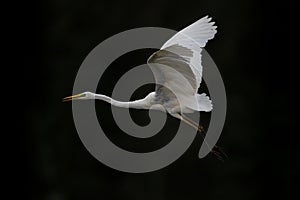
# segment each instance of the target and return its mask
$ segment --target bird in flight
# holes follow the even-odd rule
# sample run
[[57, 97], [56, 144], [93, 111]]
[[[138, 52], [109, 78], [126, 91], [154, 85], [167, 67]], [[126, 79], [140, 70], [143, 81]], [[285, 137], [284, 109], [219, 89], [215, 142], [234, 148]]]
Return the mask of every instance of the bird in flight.
[[[143, 99], [127, 102], [118, 101], [105, 95], [86, 92], [64, 98], [63, 101], [97, 99], [107, 102], [114, 106], [126, 108], [143, 109], [151, 109], [165, 111], [174, 117], [184, 122], [198, 131], [202, 135], [203, 139], [204, 130], [202, 126], [187, 117], [184, 113], [190, 113], [198, 111], [210, 112], [213, 108], [212, 102], [208, 96], [204, 93], [198, 95], [198, 89], [200, 85], [202, 78], [201, 51], [209, 40], [213, 39], [217, 31], [216, 27], [209, 17], [205, 16], [177, 33], [172, 37], [157, 51], [148, 58], [147, 63], [153, 73], [155, 79], [156, 85], [155, 91], [150, 93]], [[209, 147], [212, 153], [216, 155], [221, 160], [223, 160], [224, 153], [216, 144], [213, 148]], [[205, 140], [204, 141], [206, 145], [208, 145]]]

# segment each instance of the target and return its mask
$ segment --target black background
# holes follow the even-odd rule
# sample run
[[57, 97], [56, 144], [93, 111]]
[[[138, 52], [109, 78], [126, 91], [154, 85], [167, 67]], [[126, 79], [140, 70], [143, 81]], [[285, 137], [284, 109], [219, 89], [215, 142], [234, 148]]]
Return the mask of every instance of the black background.
[[[17, 111], [6, 116], [13, 119], [23, 117], [19, 126], [15, 123], [9, 126], [19, 130], [9, 132], [12, 137], [10, 148], [13, 141], [17, 141], [14, 146], [15, 151], [10, 151], [8, 165], [11, 171], [8, 186], [19, 186], [9, 194], [34, 199], [56, 200], [79, 199], [208, 199], [257, 199], [277, 196], [286, 199], [296, 198], [299, 185], [299, 159], [300, 153], [296, 125], [297, 116], [294, 111], [297, 107], [297, 78], [295, 57], [297, 51], [294, 50], [297, 24], [291, 21], [297, 17], [294, 7], [287, 1], [278, 3], [263, 1], [237, 0], [223, 1], [211, 0], [187, 1], [93, 1], [48, 0], [40, 2], [25, 2], [11, 6], [4, 20], [12, 19], [7, 30], [13, 30], [8, 35], [14, 37], [9, 42], [7, 53], [13, 56], [5, 58], [11, 62], [9, 74], [3, 74], [3, 78], [12, 77], [8, 85], [18, 82], [8, 94], [14, 94], [12, 102]], [[77, 71], [82, 61], [95, 46], [112, 35], [133, 28], [150, 26], [163, 27], [178, 30], [208, 14], [212, 17], [218, 27], [218, 32], [213, 40], [208, 43], [206, 48], [218, 66], [223, 78], [227, 92], [228, 108], [225, 126], [218, 144], [224, 148], [229, 157], [225, 162], [221, 162], [211, 155], [199, 161], [197, 154], [202, 141], [199, 135], [187, 152], [173, 164], [159, 171], [143, 174], [130, 174], [117, 171], [105, 166], [92, 157], [82, 144], [75, 129], [72, 117], [71, 104], [61, 102], [62, 97], [70, 95]], [[175, 133], [178, 121], [169, 117], [164, 132], [146, 144], [125, 136], [115, 125], [111, 117], [109, 105], [102, 102], [96, 102], [100, 122], [110, 133], [110, 138], [120, 145], [136, 151], [145, 151], [152, 148], [156, 149], [171, 140]], [[99, 85], [97, 92], [110, 95], [114, 85], [124, 71], [118, 69], [118, 63], [128, 68], [144, 62], [151, 50], [128, 53], [106, 72]], [[131, 111], [133, 118], [141, 125], [148, 123], [147, 111]], [[142, 97], [154, 88], [150, 85], [139, 89], [135, 94], [134, 98]], [[16, 115], [22, 109], [25, 115]], [[209, 113], [204, 118], [209, 119]]]

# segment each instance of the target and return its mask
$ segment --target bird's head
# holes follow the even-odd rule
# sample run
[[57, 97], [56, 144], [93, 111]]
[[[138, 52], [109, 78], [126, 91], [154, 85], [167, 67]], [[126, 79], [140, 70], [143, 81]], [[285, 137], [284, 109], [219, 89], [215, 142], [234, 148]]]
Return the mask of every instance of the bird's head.
[[70, 96], [63, 98], [63, 102], [77, 100], [82, 100], [95, 99], [95, 94], [91, 92], [84, 92], [76, 95]]

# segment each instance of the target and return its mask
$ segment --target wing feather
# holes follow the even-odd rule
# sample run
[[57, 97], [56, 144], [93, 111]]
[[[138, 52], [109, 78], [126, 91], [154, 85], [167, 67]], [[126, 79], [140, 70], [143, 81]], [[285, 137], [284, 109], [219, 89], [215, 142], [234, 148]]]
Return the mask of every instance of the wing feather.
[[[198, 109], [198, 104], [196, 94], [201, 82], [202, 76], [201, 53], [202, 48], [206, 45], [207, 41], [213, 38], [216, 32], [216, 26], [214, 26], [214, 22], [210, 22], [211, 19], [206, 16], [180, 31], [171, 38], [162, 46], [160, 50], [151, 55], [147, 61], [155, 77], [156, 82], [159, 86], [159, 90], [160, 95], [170, 95], [168, 91], [163, 92], [162, 86], [171, 90], [176, 96], [180, 98], [181, 104], [183, 103], [187, 107], [194, 109]], [[168, 100], [168, 97], [164, 98]]]

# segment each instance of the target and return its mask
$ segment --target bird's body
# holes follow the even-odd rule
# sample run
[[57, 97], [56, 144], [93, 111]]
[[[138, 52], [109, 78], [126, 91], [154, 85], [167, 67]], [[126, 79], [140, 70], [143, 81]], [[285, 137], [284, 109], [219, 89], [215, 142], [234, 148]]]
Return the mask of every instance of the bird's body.
[[217, 31], [214, 22], [210, 22], [211, 19], [206, 16], [187, 27], [176, 34], [171, 38], [157, 51], [148, 58], [147, 63], [154, 75], [156, 82], [156, 86], [155, 91], [150, 93], [143, 99], [127, 102], [118, 101], [104, 95], [87, 92], [65, 98], [64, 101], [67, 101], [77, 99], [97, 99], [105, 101], [114, 106], [126, 108], [143, 109], [151, 109], [165, 111], [171, 115], [185, 122], [201, 132], [203, 132], [203, 128], [183, 115], [185, 113], [189, 113], [197, 111], [203, 111], [208, 112], [212, 110], [212, 102], [206, 94], [198, 94], [198, 91], [202, 78], [201, 52], [208, 40], [212, 39]]

